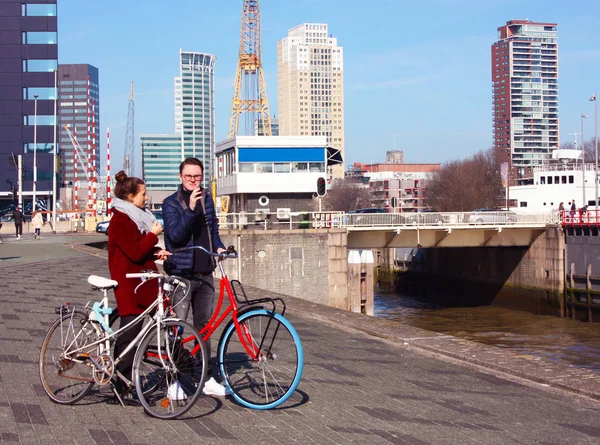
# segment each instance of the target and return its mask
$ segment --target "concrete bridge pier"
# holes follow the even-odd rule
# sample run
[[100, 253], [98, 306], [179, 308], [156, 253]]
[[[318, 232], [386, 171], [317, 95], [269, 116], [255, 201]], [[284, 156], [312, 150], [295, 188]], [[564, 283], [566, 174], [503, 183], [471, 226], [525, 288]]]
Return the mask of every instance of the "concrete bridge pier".
[[348, 295], [349, 311], [357, 313], [363, 313], [369, 315], [374, 315], [374, 258], [372, 250], [348, 250]]

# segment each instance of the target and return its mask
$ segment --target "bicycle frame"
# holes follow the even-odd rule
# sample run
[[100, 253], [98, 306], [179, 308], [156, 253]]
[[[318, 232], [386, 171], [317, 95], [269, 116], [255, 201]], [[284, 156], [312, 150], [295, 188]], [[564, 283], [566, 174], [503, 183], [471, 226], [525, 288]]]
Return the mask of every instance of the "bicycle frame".
[[[89, 360], [101, 371], [105, 371], [105, 367], [103, 366], [87, 353], [83, 351], [94, 347], [100, 345], [100, 354], [110, 350], [110, 340], [120, 333], [125, 332], [140, 322], [156, 308], [156, 313], [143, 327], [140, 332], [119, 355], [119, 356], [113, 359], [113, 365], [118, 364], [123, 358], [128, 353], [134, 348], [137, 348], [138, 344], [144, 337], [154, 326], [158, 327], [161, 321], [165, 319], [163, 280], [163, 275], [153, 273], [150, 278], [158, 278], [158, 292], [157, 299], [141, 314], [128, 324], [122, 327], [110, 334], [96, 324], [90, 323], [101, 337], [100, 339], [72, 350], [70, 349], [80, 336], [83, 330], [80, 330], [73, 340], [65, 349], [70, 356], [80, 353], [84, 357]], [[103, 289], [104, 295], [101, 301], [102, 306], [108, 307], [108, 297], [107, 290]], [[130, 278], [141, 277], [149, 278], [149, 273], [140, 273], [136, 274], [129, 274]], [[158, 356], [164, 368], [166, 365], [163, 355], [159, 349]], [[64, 305], [60, 307], [61, 323], [61, 334], [62, 336], [63, 313]], [[115, 374], [124, 381], [130, 382], [115, 369]], [[108, 327], [109, 319], [108, 314], [104, 314], [104, 322]], [[160, 329], [157, 329], [158, 343], [160, 348]], [[69, 305], [71, 313], [71, 323], [75, 312]], [[71, 360], [80, 361], [78, 360], [70, 357]]]
[[[211, 318], [204, 327], [199, 332], [204, 342], [209, 341], [210, 337], [227, 317], [231, 314], [240, 342], [253, 360], [260, 360], [262, 344], [256, 345], [246, 326], [240, 324], [238, 318], [239, 306], [231, 283], [220, 261], [219, 260], [218, 265], [221, 274], [219, 296], [219, 300]], [[247, 304], [251, 305], [266, 302], [271, 302], [275, 306], [274, 301], [278, 300], [282, 302], [284, 306], [282, 312], [282, 316], [285, 311], [285, 303], [280, 299], [263, 298], [255, 300], [247, 300]], [[219, 315], [224, 301], [226, 291], [229, 301], [229, 306], [223, 313]], [[193, 337], [188, 337], [184, 341], [189, 341]], [[274, 342], [275, 335], [272, 340]]]

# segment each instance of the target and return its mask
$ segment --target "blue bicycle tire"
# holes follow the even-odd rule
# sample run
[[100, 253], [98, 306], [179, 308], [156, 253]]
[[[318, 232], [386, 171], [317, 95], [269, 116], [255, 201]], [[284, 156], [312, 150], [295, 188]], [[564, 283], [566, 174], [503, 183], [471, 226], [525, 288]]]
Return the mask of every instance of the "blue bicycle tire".
[[[257, 362], [252, 360], [241, 344], [233, 320], [226, 326], [218, 346], [218, 358], [220, 370], [226, 386], [231, 392], [232, 397], [241, 405], [251, 409], [266, 410], [280, 406], [294, 393], [301, 379], [304, 361], [302, 343], [293, 325], [282, 315], [263, 309], [257, 309], [246, 312], [239, 316], [238, 321], [251, 329], [253, 338], [260, 344], [260, 340], [264, 339], [263, 348], [266, 352], [265, 359]], [[275, 376], [281, 376], [282, 381], [277, 380]], [[267, 382], [267, 376], [273, 381]], [[271, 337], [276, 333], [275, 340]]]

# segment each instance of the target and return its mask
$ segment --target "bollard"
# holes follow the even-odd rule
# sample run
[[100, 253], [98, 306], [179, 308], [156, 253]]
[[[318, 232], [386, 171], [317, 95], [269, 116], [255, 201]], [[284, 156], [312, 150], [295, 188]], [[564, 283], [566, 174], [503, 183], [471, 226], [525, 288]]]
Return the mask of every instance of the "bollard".
[[361, 262], [360, 251], [348, 249], [348, 270], [347, 275], [348, 279], [347, 292], [348, 309], [352, 312], [359, 313], [361, 312]]

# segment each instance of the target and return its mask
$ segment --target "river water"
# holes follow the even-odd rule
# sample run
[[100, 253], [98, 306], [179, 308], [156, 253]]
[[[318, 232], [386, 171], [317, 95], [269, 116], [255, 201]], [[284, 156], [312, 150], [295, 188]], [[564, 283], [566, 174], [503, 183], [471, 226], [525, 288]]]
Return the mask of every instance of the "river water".
[[392, 292], [375, 290], [375, 316], [387, 318], [422, 329], [451, 335], [486, 344], [509, 349], [524, 354], [563, 361], [575, 366], [590, 369], [600, 374], [600, 323], [591, 323], [552, 316], [558, 312], [538, 295], [528, 295], [526, 299], [520, 292], [502, 291], [491, 305], [475, 307], [448, 307], [417, 298]]

